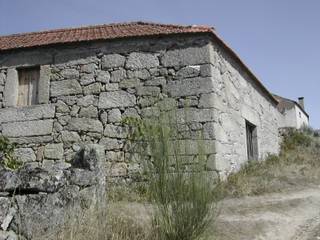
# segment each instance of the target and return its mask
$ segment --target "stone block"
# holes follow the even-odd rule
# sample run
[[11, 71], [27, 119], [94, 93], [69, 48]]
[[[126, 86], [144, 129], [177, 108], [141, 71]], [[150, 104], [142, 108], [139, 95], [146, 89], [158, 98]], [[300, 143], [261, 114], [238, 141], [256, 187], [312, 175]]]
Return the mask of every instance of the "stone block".
[[40, 68], [40, 75], [38, 89], [38, 103], [41, 104], [45, 104], [49, 103], [50, 89], [50, 80], [51, 70], [49, 65], [42, 65]]
[[124, 67], [126, 58], [124, 56], [117, 54], [107, 54], [109, 55], [104, 55], [101, 60], [101, 66], [103, 70], [120, 67]]
[[119, 90], [121, 91], [106, 92], [100, 93], [98, 107], [101, 109], [105, 109], [121, 107], [127, 107], [134, 106], [136, 103], [136, 98], [134, 95], [124, 91]]
[[77, 132], [63, 131], [61, 134], [62, 141], [66, 143], [80, 142], [81, 140], [81, 139], [78, 133]]
[[120, 70], [116, 70], [112, 72], [111, 73], [110, 82], [119, 82], [127, 77], [126, 72], [124, 69], [118, 69]]
[[74, 79], [79, 78], [79, 71], [75, 69], [69, 68], [65, 68], [67, 69], [63, 69], [60, 73], [61, 76], [65, 79]]
[[67, 129], [73, 131], [82, 132], [80, 131], [88, 132], [92, 132], [101, 133], [102, 135], [103, 130], [103, 126], [101, 122], [98, 120], [87, 118], [72, 118], [69, 122], [67, 126]]
[[118, 150], [123, 148], [123, 141], [113, 138], [112, 138], [105, 137], [100, 139], [99, 144], [105, 147], [105, 150]]
[[108, 114], [108, 122], [111, 123], [116, 123], [121, 121], [122, 119], [122, 115], [119, 109], [113, 109], [109, 111]]
[[112, 138], [126, 138], [127, 136], [127, 132], [125, 127], [112, 125], [113, 124], [108, 124], [105, 126], [104, 135], [104, 136]]
[[80, 94], [82, 93], [82, 89], [81, 86], [77, 80], [73, 79], [69, 80], [57, 81], [51, 82], [51, 96], [53, 97], [65, 95], [69, 95]]
[[79, 113], [79, 117], [92, 118], [97, 118], [98, 116], [98, 111], [97, 107], [95, 107], [91, 105], [92, 106], [87, 107], [83, 107], [81, 108]]
[[197, 78], [192, 78], [184, 80], [171, 81], [167, 83], [165, 87], [165, 91], [169, 93], [171, 96], [176, 97], [188, 96], [197, 95], [203, 93], [208, 93], [213, 92], [213, 85], [211, 79], [212, 78], [207, 78], [195, 77]]
[[44, 153], [44, 157], [47, 159], [52, 159], [61, 160], [63, 157], [64, 150], [63, 145], [63, 143], [59, 143], [55, 144], [48, 144], [45, 146]]
[[51, 142], [53, 141], [53, 137], [51, 136], [34, 136], [30, 137], [9, 137], [9, 139], [12, 143], [21, 144], [41, 144]]
[[88, 73], [93, 73], [95, 71], [96, 67], [97, 67], [95, 63], [91, 63], [83, 65], [82, 65], [80, 69], [81, 72]]
[[98, 73], [96, 79], [96, 81], [104, 83], [109, 83], [110, 79], [110, 77], [111, 77], [109, 72], [105, 71], [101, 71], [99, 72]]
[[128, 74], [128, 78], [138, 78], [144, 80], [148, 79], [150, 76], [150, 74], [148, 70], [146, 69], [142, 69], [140, 70], [131, 71], [129, 69], [127, 73]]
[[182, 78], [190, 78], [199, 76], [200, 72], [200, 66], [187, 66], [182, 68], [176, 73], [176, 75], [177, 77]]
[[137, 86], [141, 85], [140, 80], [136, 78], [129, 78], [131, 79], [126, 79], [122, 80], [119, 84], [119, 87], [124, 89], [137, 87]]
[[36, 161], [36, 156], [32, 148], [16, 148], [14, 151], [14, 155], [19, 161], [26, 162], [32, 162]]
[[0, 109], [0, 123], [12, 122], [21, 121], [27, 121], [41, 119], [53, 118], [55, 114], [55, 109], [54, 105], [33, 105], [33, 106], [14, 108], [8, 108]]
[[210, 50], [207, 44], [206, 46], [198, 47], [193, 47], [185, 48], [170, 50], [163, 54], [161, 58], [161, 60], [162, 64], [166, 67], [180, 66], [197, 65], [208, 63], [210, 63]]
[[16, 70], [16, 69], [11, 68], [7, 70], [7, 78], [5, 83], [4, 98], [4, 106], [7, 107], [12, 107], [17, 105], [18, 93], [18, 73]]
[[161, 91], [159, 87], [149, 86], [140, 86], [136, 88], [137, 91], [137, 95], [140, 96], [157, 96], [159, 95]]
[[80, 80], [80, 84], [84, 86], [88, 85], [95, 82], [95, 78], [93, 73], [89, 74], [85, 74], [81, 75]]
[[126, 65], [126, 68], [131, 69], [137, 69], [150, 68], [157, 67], [159, 66], [159, 62], [158, 58], [155, 55], [148, 53], [134, 52], [129, 55]]
[[95, 96], [93, 95], [88, 95], [80, 98], [78, 98], [77, 103], [78, 106], [86, 107], [90, 105], [94, 105], [95, 101]]
[[94, 83], [92, 84], [91, 84], [87, 86], [84, 87], [83, 90], [84, 95], [97, 94], [101, 92], [101, 83]]
[[49, 135], [52, 133], [53, 127], [53, 120], [35, 120], [37, 121], [16, 122], [3, 123], [2, 126], [3, 128], [2, 133], [4, 136], [11, 137], [19, 137], [36, 136]]

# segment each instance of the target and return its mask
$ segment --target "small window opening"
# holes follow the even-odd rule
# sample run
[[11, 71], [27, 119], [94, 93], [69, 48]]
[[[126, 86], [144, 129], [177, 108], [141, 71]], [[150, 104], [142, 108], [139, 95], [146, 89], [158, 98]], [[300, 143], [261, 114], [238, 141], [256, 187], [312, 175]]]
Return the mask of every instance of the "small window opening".
[[19, 83], [19, 84], [17, 106], [26, 106], [38, 104], [38, 89], [40, 72], [40, 68], [36, 67], [32, 68], [18, 69]]
[[257, 127], [253, 124], [247, 121], [246, 122], [246, 130], [247, 146], [247, 150], [248, 160], [257, 160], [258, 158], [258, 150], [257, 131]]

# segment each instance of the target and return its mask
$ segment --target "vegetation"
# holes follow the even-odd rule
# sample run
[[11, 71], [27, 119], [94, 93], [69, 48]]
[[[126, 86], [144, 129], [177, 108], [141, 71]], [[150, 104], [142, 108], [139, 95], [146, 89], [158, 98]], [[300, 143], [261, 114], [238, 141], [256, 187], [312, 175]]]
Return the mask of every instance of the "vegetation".
[[19, 161], [14, 155], [14, 151], [15, 145], [10, 143], [9, 139], [3, 136], [0, 136], [0, 165], [2, 165], [6, 168], [13, 170], [15, 170], [21, 167], [22, 166], [22, 162]]
[[221, 193], [221, 197], [239, 197], [249, 195], [258, 195], [266, 193], [284, 191], [305, 186], [305, 185], [316, 184], [320, 182], [320, 142], [319, 138], [315, 136], [313, 131], [302, 129], [301, 131], [291, 130], [284, 136], [280, 154], [279, 156], [271, 155], [267, 157], [265, 161], [252, 161], [246, 164], [237, 172], [230, 175], [225, 182], [221, 182], [217, 190]]
[[205, 172], [206, 158], [202, 148], [201, 140], [199, 140], [197, 157], [191, 160], [186, 155], [188, 144], [184, 141], [180, 141], [179, 130], [179, 125], [175, 120], [174, 115], [166, 114], [157, 119], [137, 120], [139, 119], [127, 119], [126, 123], [131, 127], [131, 139], [137, 152], [141, 159], [145, 159], [144, 164], [145, 175], [148, 183], [147, 193], [151, 202], [155, 208], [153, 212], [152, 227], [156, 239], [163, 240], [178, 240], [182, 239], [187, 240], [204, 239], [204, 235], [208, 226], [212, 222], [214, 215], [214, 186], [208, 172]]

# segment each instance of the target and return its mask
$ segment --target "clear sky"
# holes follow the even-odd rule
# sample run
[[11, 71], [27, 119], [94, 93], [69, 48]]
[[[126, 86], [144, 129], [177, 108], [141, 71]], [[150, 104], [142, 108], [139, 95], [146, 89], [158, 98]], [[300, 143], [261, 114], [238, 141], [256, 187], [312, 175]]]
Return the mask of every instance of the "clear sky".
[[235, 51], [259, 78], [271, 92], [293, 99], [303, 96], [306, 98], [306, 108], [310, 115], [312, 127], [320, 128], [320, 0], [314, 0], [0, 0], [0, 35], [65, 27], [140, 20], [164, 23], [209, 25], [214, 26], [220, 35]]

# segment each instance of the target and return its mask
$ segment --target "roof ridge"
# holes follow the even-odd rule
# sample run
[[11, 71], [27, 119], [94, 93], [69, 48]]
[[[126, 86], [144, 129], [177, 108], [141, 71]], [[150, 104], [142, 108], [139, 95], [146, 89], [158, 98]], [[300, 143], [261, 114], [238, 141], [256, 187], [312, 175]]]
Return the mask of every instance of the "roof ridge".
[[37, 34], [53, 33], [66, 32], [72, 30], [86, 30], [96, 28], [119, 26], [124, 26], [137, 25], [148, 26], [146, 25], [153, 26], [172, 27], [181, 28], [185, 28], [206, 29], [214, 29], [213, 27], [202, 25], [189, 25], [169, 24], [159, 23], [144, 21], [134, 21], [130, 22], [124, 22], [114, 23], [102, 24], [90, 25], [74, 27], [69, 27], [53, 29], [44, 30], [21, 33], [18, 33], [6, 35], [0, 35], [0, 39], [2, 38], [12, 37], [27, 36]]

